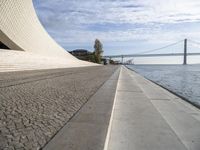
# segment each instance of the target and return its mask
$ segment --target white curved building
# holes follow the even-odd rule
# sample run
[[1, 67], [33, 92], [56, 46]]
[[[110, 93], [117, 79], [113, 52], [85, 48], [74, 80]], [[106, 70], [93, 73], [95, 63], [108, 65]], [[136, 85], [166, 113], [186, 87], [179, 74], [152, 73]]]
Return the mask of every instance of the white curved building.
[[88, 66], [97, 65], [95, 64], [79, 60], [70, 54], [66, 51], [60, 46], [50, 37], [41, 24], [36, 14], [33, 4], [32, 0], [0, 0], [0, 42], [7, 46], [11, 50], [0, 50], [0, 72], [5, 71], [20, 70], [35, 69], [62, 68]]

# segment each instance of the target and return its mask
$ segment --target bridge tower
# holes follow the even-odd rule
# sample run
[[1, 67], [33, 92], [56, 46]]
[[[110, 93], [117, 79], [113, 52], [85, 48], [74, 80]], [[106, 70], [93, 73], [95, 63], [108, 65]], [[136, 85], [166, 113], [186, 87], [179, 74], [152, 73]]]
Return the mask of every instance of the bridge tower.
[[122, 54], [121, 58], [121, 62], [123, 65], [124, 61], [124, 56]]
[[183, 65], [186, 65], [187, 63], [187, 39], [184, 39], [184, 54]]

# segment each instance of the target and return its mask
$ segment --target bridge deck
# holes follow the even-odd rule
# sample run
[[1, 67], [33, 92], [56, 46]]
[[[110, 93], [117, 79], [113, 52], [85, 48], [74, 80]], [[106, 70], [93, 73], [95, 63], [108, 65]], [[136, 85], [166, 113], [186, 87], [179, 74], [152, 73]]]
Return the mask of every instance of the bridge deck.
[[[170, 56], [184, 56], [184, 53], [169, 53], [165, 54], [130, 54], [120, 55], [116, 55], [104, 56], [104, 58], [119, 58], [124, 57], [122, 58], [129, 57], [155, 57]], [[200, 55], [200, 53], [187, 53], [187, 56], [191, 56]]]

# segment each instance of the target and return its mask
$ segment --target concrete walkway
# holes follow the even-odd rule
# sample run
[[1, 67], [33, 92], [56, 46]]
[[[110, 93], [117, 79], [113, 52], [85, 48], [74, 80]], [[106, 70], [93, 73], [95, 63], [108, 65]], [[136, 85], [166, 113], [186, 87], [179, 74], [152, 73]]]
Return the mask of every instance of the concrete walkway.
[[[42, 70], [11, 72], [0, 73], [0, 150], [37, 150], [43, 147], [46, 143], [50, 141], [55, 134], [69, 121], [102, 86], [113, 74], [117, 70], [118, 66], [100, 66], [96, 67], [88, 67]], [[114, 96], [116, 89], [113, 89], [109, 94]], [[105, 135], [107, 130], [107, 125], [105, 128]], [[107, 109], [110, 111], [113, 109], [109, 108]], [[112, 108], [112, 103], [110, 103], [110, 104]], [[109, 123], [109, 116], [108, 121]]]
[[146, 79], [134, 72], [122, 66], [119, 70], [115, 72], [111, 78], [99, 89], [83, 107], [44, 148], [44, 150], [104, 150], [181, 150], [200, 150], [200, 111], [195, 107]]
[[113, 109], [106, 141], [105, 144], [104, 150], [200, 150], [200, 111], [196, 108], [172, 94], [149, 81], [132, 71], [122, 66], [121, 71], [119, 78]]
[[44, 148], [44, 150], [103, 150], [106, 137], [107, 133], [107, 129], [109, 124], [111, 114], [116, 90], [119, 74], [120, 69], [118, 69], [103, 85], [89, 100], [82, 108], [60, 131]]

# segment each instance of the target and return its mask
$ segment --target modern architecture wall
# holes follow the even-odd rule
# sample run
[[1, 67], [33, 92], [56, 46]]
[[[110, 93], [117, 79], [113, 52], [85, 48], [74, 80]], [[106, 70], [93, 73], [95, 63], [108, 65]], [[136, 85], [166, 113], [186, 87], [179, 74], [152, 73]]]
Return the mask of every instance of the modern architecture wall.
[[66, 59], [74, 61], [78, 61], [75, 57], [70, 54], [55, 42], [46, 31], [43, 27], [38, 18], [34, 8], [32, 0], [0, 0], [0, 41], [10, 48], [10, 49], [17, 50], [25, 51], [54, 57], [62, 57]]

